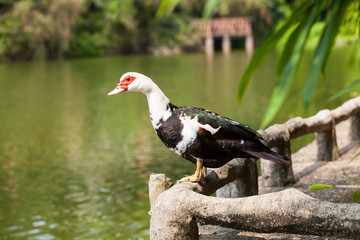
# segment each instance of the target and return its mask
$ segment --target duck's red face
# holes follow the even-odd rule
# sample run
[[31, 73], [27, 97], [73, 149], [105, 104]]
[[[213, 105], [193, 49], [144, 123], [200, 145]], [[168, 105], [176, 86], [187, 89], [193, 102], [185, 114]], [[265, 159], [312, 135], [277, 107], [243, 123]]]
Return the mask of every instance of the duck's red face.
[[108, 93], [108, 96], [115, 95], [122, 92], [127, 91], [129, 86], [136, 78], [135, 76], [127, 75], [123, 76], [122, 76], [120, 80], [120, 83], [117, 83], [117, 87], [112, 91]]

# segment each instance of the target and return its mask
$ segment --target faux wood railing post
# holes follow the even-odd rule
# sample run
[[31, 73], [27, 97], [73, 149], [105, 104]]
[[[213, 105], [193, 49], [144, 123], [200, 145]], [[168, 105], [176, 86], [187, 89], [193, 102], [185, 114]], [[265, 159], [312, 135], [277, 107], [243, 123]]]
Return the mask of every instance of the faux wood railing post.
[[164, 174], [159, 174], [153, 173], [150, 175], [149, 182], [149, 197], [151, 209], [150, 209], [149, 213], [151, 216], [152, 210], [152, 209], [158, 196], [163, 192], [171, 187], [173, 184], [170, 178], [166, 177], [166, 175]]
[[317, 144], [318, 153], [317, 154], [317, 160], [320, 161], [328, 161], [335, 160], [339, 158], [339, 150], [337, 144], [335, 126], [335, 121], [332, 115], [330, 110], [321, 110], [317, 115], [322, 117], [324, 122], [329, 122], [330, 129], [322, 132], [317, 132], [315, 133]]
[[350, 124], [349, 137], [351, 141], [358, 142], [360, 141], [360, 113], [358, 113], [350, 117]]
[[258, 178], [257, 167], [255, 159], [238, 158], [231, 161], [237, 162], [239, 164], [243, 163], [245, 167], [244, 174], [241, 174], [238, 179], [234, 181], [229, 183], [216, 191], [216, 196], [226, 198], [234, 198], [245, 197], [259, 194], [258, 193]]
[[[266, 187], [280, 187], [284, 186], [288, 184], [295, 183], [295, 180], [292, 168], [291, 161], [290, 136], [288, 129], [285, 125], [276, 124], [261, 132], [265, 140], [268, 141], [270, 146], [273, 146], [273, 150], [285, 156], [290, 160], [290, 164], [282, 164], [273, 162], [266, 160], [261, 159], [262, 180], [261, 183]], [[276, 140], [271, 138], [276, 136]]]

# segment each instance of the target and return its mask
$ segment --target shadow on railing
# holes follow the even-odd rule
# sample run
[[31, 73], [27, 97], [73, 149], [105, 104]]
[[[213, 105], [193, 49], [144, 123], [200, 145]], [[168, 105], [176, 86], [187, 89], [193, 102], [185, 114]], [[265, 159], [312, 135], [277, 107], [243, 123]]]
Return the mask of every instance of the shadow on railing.
[[[150, 235], [151, 239], [198, 239], [197, 222], [234, 228], [243, 230], [263, 232], [281, 232], [343, 237], [354, 237], [360, 235], [360, 204], [333, 204], [316, 200], [294, 189], [288, 189], [281, 192], [257, 196], [258, 190], [258, 178], [256, 162], [252, 159], [235, 159], [221, 168], [213, 169], [200, 183], [183, 183], [172, 186], [171, 180], [163, 174], [154, 174], [150, 176], [149, 187], [149, 192], [151, 204], [151, 218]], [[297, 117], [289, 120], [283, 124], [275, 124], [263, 131], [259, 131], [270, 147], [291, 159], [290, 144], [291, 139], [315, 133], [318, 151], [317, 161], [329, 161], [339, 159], [339, 150], [337, 145], [335, 125], [350, 118], [350, 125], [349, 138], [353, 141], [360, 141], [360, 97], [349, 100], [334, 110], [322, 110], [312, 117], [306, 118]], [[268, 161], [261, 161], [261, 168], [264, 187], [279, 187], [295, 183], [292, 164], [280, 164]], [[203, 196], [210, 195], [217, 190], [217, 198]], [[247, 198], [238, 198], [251, 196]]]

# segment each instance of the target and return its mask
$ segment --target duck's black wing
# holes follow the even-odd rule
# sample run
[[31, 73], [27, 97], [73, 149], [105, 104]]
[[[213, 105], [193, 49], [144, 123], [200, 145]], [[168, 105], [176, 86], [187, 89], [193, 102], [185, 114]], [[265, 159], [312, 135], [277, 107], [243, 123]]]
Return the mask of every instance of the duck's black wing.
[[[221, 141], [224, 140], [238, 140], [235, 142], [240, 143], [241, 152], [242, 151], [258, 158], [262, 158], [281, 163], [288, 163], [288, 159], [282, 155], [271, 150], [267, 146], [263, 144], [260, 140], [265, 141], [259, 133], [247, 126], [230, 119], [218, 114], [211, 111], [199, 108], [184, 108], [181, 110], [183, 114], [192, 118], [197, 118], [197, 121], [203, 126], [202, 128], [208, 132], [203, 134], [204, 131], [200, 131], [199, 135], [206, 138], [210, 138]], [[212, 131], [208, 131], [208, 126], [211, 126]]]
[[212, 138], [219, 139], [223, 139], [232, 140], [230, 139], [239, 140], [246, 140], [250, 141], [259, 142], [259, 140], [263, 140], [260, 134], [254, 130], [247, 126], [225, 117], [221, 115], [211, 111], [200, 108], [194, 108], [190, 107], [188, 108], [184, 107], [182, 110], [184, 114], [193, 118], [197, 117], [198, 121], [201, 125], [209, 125], [213, 128], [218, 130], [213, 134], [212, 133]]

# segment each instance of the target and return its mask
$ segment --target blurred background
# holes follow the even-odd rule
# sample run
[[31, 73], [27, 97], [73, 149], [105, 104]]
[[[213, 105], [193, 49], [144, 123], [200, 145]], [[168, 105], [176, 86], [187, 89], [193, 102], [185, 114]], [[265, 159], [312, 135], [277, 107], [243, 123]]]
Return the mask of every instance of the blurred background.
[[[149, 206], [147, 180], [152, 172], [164, 173], [175, 181], [187, 174], [192, 174], [195, 165], [180, 158], [165, 147], [156, 136], [149, 119], [146, 98], [141, 94], [131, 92], [107, 98], [107, 92], [112, 91], [123, 72], [134, 71], [144, 73], [154, 80], [174, 104], [207, 108], [258, 129], [277, 80], [276, 68], [281, 51], [275, 48], [255, 73], [247, 88], [241, 106], [237, 102], [239, 81], [251, 59], [251, 54], [244, 52], [244, 39], [232, 39], [233, 52], [226, 54], [221, 53], [221, 41], [215, 40], [215, 53], [209, 56], [202, 52], [203, 42], [190, 23], [193, 18], [203, 18], [207, 1], [192, 0], [176, 1], [171, 9], [159, 15], [160, 6], [168, 1], [148, 0], [0, 0], [0, 239], [149, 239]], [[324, 108], [333, 109], [351, 97], [358, 96], [359, 87], [355, 87], [343, 95], [329, 102], [331, 97], [360, 77], [360, 68], [357, 60], [359, 28], [359, 1], [354, 1], [340, 27], [337, 39], [308, 110], [304, 111], [300, 99], [305, 76], [312, 64], [312, 53], [326, 24], [320, 19], [311, 30], [308, 42], [286, 101], [271, 123], [281, 123], [295, 116], [309, 116]], [[211, 12], [211, 17], [229, 17], [246, 16], [251, 18], [256, 47], [260, 45], [306, 1], [264, 0], [219, 0], [214, 2]], [[314, 136], [307, 136], [291, 142], [293, 153], [312, 140]]]
[[[194, 32], [190, 21], [194, 18], [200, 18], [206, 13], [204, 7], [207, 2], [215, 2], [216, 8], [212, 8], [211, 17], [229, 17], [246, 16], [251, 17], [257, 46], [271, 34], [278, 24], [292, 14], [293, 10], [302, 5], [303, 1], [267, 0], [226, 0], [222, 1], [190, 0], [182, 1], [162, 0], [0, 0], [0, 58], [12, 60], [74, 58], [94, 56], [104, 56], [135, 53], [156, 53], [165, 48], [187, 51], [196, 49], [201, 40]], [[167, 17], [161, 18], [155, 17], [162, 2], [176, 2], [176, 8], [171, 10], [171, 14], [163, 13]], [[356, 27], [349, 24], [343, 30], [343, 36], [353, 35]], [[317, 35], [321, 30], [321, 23], [319, 23]], [[241, 48], [241, 42], [237, 46]]]

